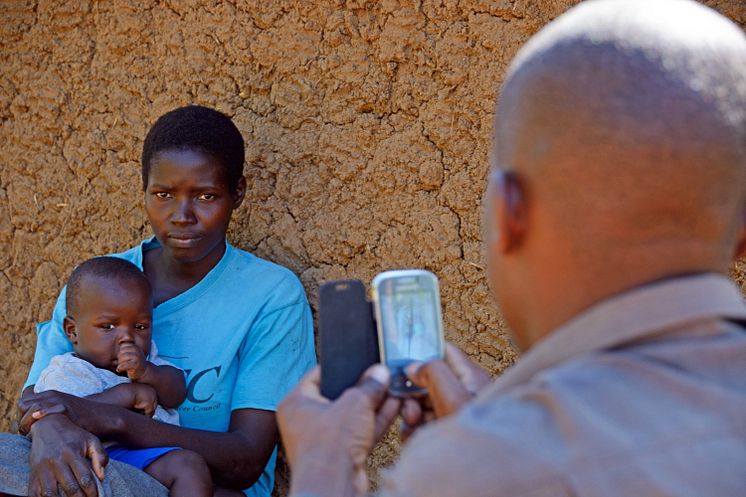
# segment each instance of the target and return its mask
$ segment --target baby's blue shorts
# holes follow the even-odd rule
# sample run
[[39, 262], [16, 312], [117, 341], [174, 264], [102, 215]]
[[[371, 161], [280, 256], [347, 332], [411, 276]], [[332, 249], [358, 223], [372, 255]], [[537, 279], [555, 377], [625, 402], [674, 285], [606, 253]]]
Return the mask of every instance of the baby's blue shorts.
[[116, 445], [105, 448], [110, 458], [130, 465], [143, 470], [150, 464], [163, 455], [174, 450], [179, 450], [179, 447], [163, 447], [140, 449], [129, 449]]

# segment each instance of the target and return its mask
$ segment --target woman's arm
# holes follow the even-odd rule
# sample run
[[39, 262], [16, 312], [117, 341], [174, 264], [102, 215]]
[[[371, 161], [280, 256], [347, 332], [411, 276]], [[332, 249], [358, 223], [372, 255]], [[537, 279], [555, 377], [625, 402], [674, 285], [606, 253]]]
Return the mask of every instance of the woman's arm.
[[34, 411], [41, 410], [46, 412], [63, 413], [77, 426], [103, 439], [137, 447], [178, 446], [199, 453], [206, 461], [211, 470], [215, 483], [222, 486], [239, 489], [249, 487], [260, 477], [279, 437], [274, 412], [257, 409], [237, 409], [232, 412], [228, 432], [215, 432], [185, 428], [162, 423], [117, 406], [102, 404], [53, 391], [33, 394], [21, 399], [20, 406], [26, 414], [21, 421], [21, 432], [27, 432], [34, 420], [31, 415]]
[[229, 430], [223, 433], [184, 428], [157, 422], [145, 417], [129, 411], [113, 408], [110, 413], [102, 412], [89, 431], [106, 439], [137, 447], [170, 446], [178, 446], [198, 453], [207, 461], [216, 484], [232, 488], [241, 489], [251, 486], [261, 475], [278, 439], [278, 433], [274, 412], [255, 409], [240, 409], [232, 412]]

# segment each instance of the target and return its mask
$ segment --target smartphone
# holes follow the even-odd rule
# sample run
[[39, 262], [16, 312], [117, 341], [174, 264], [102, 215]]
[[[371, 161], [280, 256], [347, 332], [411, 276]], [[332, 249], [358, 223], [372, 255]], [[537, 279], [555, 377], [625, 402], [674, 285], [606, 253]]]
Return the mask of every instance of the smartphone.
[[425, 394], [425, 390], [414, 385], [404, 374], [404, 368], [413, 361], [425, 361], [444, 357], [444, 341], [438, 279], [433, 273], [423, 270], [394, 270], [378, 274], [372, 281], [372, 291], [381, 361], [388, 366], [392, 376], [389, 391], [393, 395], [402, 397]]
[[319, 326], [320, 344], [321, 394], [332, 400], [336, 399], [348, 388], [355, 385], [365, 370], [379, 361], [378, 340], [373, 319], [371, 303], [367, 300], [365, 288], [360, 280], [338, 280], [321, 284], [319, 291]]

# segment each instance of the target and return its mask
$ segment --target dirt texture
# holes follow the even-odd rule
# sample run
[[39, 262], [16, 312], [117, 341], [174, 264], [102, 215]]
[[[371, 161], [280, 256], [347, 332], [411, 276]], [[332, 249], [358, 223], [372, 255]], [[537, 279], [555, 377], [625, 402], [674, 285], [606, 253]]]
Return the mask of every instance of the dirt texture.
[[[233, 244], [291, 268], [302, 279], [314, 308], [319, 281], [356, 277], [367, 282], [380, 270], [420, 266], [440, 275], [447, 336], [496, 374], [516, 359], [503, 323], [491, 300], [483, 268], [480, 206], [486, 178], [488, 146], [495, 95], [510, 59], [533, 32], [577, 2], [569, 0], [302, 1], [78, 0], [74, 2], [5, 0], [0, 3], [0, 284], [0, 431], [9, 429], [17, 396], [33, 357], [36, 322], [49, 319], [57, 293], [74, 265], [87, 257], [124, 250], [151, 234], [142, 207], [138, 162], [145, 132], [159, 115], [177, 106], [194, 103], [216, 107], [232, 117], [247, 140], [249, 193], [228, 234]], [[741, 0], [705, 1], [743, 26], [746, 21], [746, 4]], [[372, 459], [374, 469], [391, 462], [399, 448], [391, 434]], [[746, 262], [734, 267], [734, 278], [746, 286]], [[278, 494], [286, 489], [286, 469], [280, 468]]]

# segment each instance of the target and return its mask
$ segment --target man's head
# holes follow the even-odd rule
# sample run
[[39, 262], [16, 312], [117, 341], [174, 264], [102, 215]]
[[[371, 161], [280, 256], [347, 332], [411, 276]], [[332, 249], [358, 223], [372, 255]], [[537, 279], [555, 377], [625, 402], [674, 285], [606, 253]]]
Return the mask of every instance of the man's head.
[[141, 158], [143, 189], [147, 189], [152, 162], [157, 160], [160, 153], [167, 152], [190, 151], [199, 152], [215, 159], [222, 169], [222, 174], [230, 191], [235, 192], [242, 177], [245, 158], [245, 149], [243, 139], [240, 132], [230, 118], [217, 110], [201, 106], [192, 105], [175, 109], [161, 116], [150, 129], [145, 139]]
[[67, 315], [63, 322], [63, 328], [77, 355], [100, 368], [116, 371], [119, 347], [125, 343], [133, 343], [147, 355], [150, 350], [152, 311], [152, 294], [150, 285], [144, 274], [130, 262], [114, 257], [97, 257], [88, 260], [76, 267], [68, 281], [66, 291]]
[[486, 222], [490, 277], [498, 302], [515, 333], [519, 346], [528, 347], [547, 332], [601, 298], [648, 281], [691, 272], [725, 271], [733, 257], [744, 248], [746, 217], [746, 37], [736, 25], [709, 9], [689, 0], [595, 0], [582, 3], [543, 29], [520, 51], [509, 70], [497, 106], [493, 143], [493, 170], [486, 200]]

